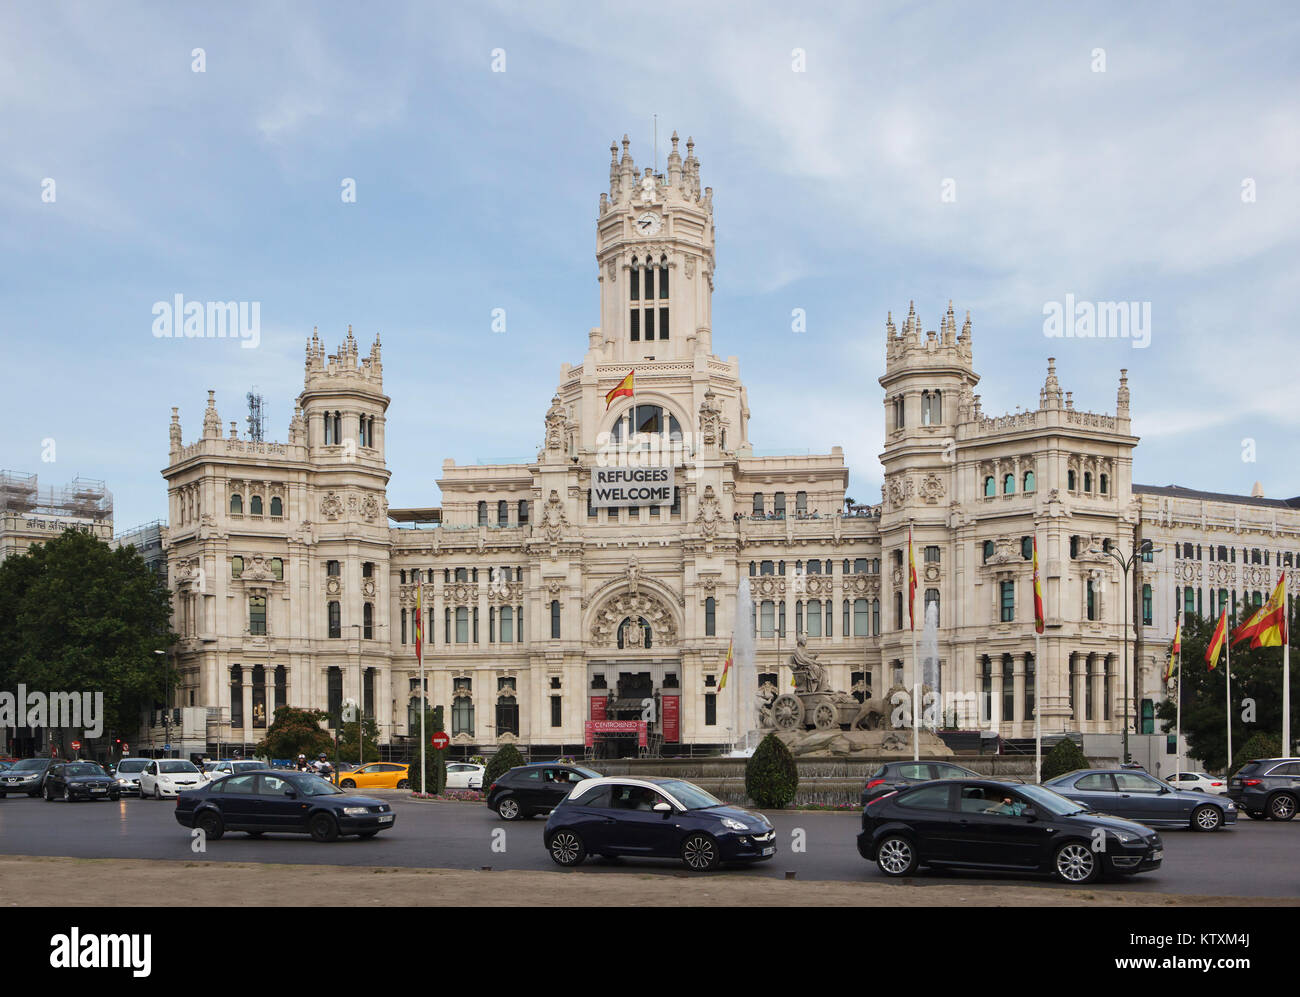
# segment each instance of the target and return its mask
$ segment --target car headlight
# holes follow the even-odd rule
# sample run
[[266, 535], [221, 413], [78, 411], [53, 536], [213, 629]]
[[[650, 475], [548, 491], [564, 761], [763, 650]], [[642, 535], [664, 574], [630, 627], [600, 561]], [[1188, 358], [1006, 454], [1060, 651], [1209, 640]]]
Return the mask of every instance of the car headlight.
[[366, 815], [369, 811], [366, 807], [344, 807], [343, 812], [345, 815], [358, 816]]
[[729, 829], [737, 831], [744, 831], [748, 830], [747, 826], [743, 823], [728, 817], [723, 817], [721, 820], [722, 825]]
[[1119, 842], [1123, 844], [1127, 844], [1138, 839], [1135, 835], [1120, 832], [1116, 832], [1116, 837]]

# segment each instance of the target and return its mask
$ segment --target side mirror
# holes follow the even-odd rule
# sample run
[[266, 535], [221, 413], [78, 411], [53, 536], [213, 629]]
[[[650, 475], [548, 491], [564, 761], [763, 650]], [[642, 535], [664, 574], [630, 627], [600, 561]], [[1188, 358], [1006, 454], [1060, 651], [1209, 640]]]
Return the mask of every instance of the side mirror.
[[297, 799], [297, 791], [291, 788], [289, 788], [284, 791], [284, 795], [289, 798], [293, 799]]
[[668, 802], [661, 802], [653, 806], [653, 812], [659, 813], [666, 816], [674, 811], [672, 807]]
[[1034, 822], [1038, 820], [1038, 815], [1036, 811], [1033, 807], [1028, 807], [1022, 812], [1022, 816], [1031, 822]]

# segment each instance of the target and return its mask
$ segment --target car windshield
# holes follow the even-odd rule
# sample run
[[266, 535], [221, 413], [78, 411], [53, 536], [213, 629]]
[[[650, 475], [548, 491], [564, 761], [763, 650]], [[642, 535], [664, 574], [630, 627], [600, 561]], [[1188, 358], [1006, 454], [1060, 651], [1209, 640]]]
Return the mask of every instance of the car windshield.
[[318, 776], [300, 773], [288, 778], [304, 795], [309, 796], [339, 795], [343, 791], [331, 783]]
[[143, 771], [149, 762], [142, 759], [128, 759], [119, 763], [117, 770], [119, 774], [124, 773], [134, 773]]
[[64, 774], [74, 776], [108, 776], [103, 768], [96, 763], [82, 762], [68, 764], [64, 768]]
[[697, 786], [686, 781], [665, 781], [657, 784], [662, 790], [675, 798], [688, 810], [703, 809], [724, 805], [721, 801]]
[[47, 763], [45, 759], [25, 759], [16, 763], [9, 771], [14, 772], [23, 772], [40, 771], [44, 769]]
[[1026, 785], [1017, 787], [1017, 791], [1032, 801], [1036, 807], [1041, 809], [1052, 816], [1062, 816], [1084, 812], [1086, 809], [1073, 801], [1051, 790], [1040, 786]]
[[170, 774], [196, 774], [198, 771], [197, 767], [191, 762], [184, 760], [163, 760], [158, 762], [158, 769], [159, 773]]

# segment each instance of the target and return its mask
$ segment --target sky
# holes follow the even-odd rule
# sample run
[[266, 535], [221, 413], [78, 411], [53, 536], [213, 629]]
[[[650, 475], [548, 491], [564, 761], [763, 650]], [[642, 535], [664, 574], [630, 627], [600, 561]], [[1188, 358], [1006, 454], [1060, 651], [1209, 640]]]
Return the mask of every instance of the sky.
[[[714, 352], [739, 358], [752, 412], [749, 435], [758, 453], [845, 450], [857, 501], [880, 500], [885, 314], [901, 323], [912, 300], [926, 329], [936, 328], [948, 303], [971, 313], [984, 413], [1036, 407], [1049, 355], [1080, 410], [1114, 412], [1120, 368], [1130, 371], [1137, 482], [1283, 497], [1298, 496], [1295, 316], [1300, 298], [1300, 12], [1290, 4], [717, 4], [667, 1], [645, 6], [580, 3], [9, 3], [0, 8], [0, 273], [4, 359], [0, 369], [0, 468], [38, 474], [43, 487], [85, 477], [108, 481], [118, 530], [167, 515], [165, 483], [170, 407], [178, 405], [186, 444], [200, 436], [208, 389], [244, 436], [247, 391], [266, 397], [267, 439], [285, 440], [313, 326], [332, 353], [352, 326], [363, 352], [382, 334], [392, 507], [437, 505], [441, 460], [497, 462], [535, 457], [562, 362], [579, 363], [599, 314], [594, 225], [613, 141], [628, 133], [638, 168], [651, 162], [657, 114], [661, 169], [672, 130], [695, 139], [703, 183], [714, 189], [717, 260], [713, 313]], [[155, 304], [184, 300], [258, 302], [260, 342], [156, 337]], [[1136, 302], [1151, 318], [1141, 338], [1049, 338], [1044, 314], [1071, 302]], [[506, 309], [506, 332], [492, 332], [493, 309]]]

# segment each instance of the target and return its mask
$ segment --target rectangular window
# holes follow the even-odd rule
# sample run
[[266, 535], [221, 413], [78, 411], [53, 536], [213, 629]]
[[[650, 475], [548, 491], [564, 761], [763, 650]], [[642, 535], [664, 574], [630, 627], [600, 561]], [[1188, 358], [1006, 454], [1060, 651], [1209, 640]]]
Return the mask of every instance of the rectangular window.
[[659, 309], [659, 336], [660, 340], [667, 340], [669, 337], [669, 310], [666, 306]]
[[807, 636], [812, 637], [818, 637], [822, 636], [822, 628], [821, 605], [820, 600], [813, 600], [808, 603], [805, 623]]
[[1152, 586], [1144, 583], [1142, 591], [1142, 608], [1143, 624], [1149, 626], [1153, 624], [1153, 597]]
[[458, 644], [469, 643], [469, 611], [467, 607], [459, 607], [455, 610], [456, 622], [456, 634], [455, 639]]
[[329, 638], [341, 638], [341, 609], [339, 601], [331, 601], [328, 605], [328, 634]]
[[249, 634], [255, 636], [266, 635], [267, 631], [266, 620], [267, 604], [265, 596], [252, 596], [249, 600]]
[[856, 599], [853, 604], [853, 636], [869, 636], [868, 604], [866, 599]]
[[1000, 585], [1001, 598], [1000, 605], [1000, 621], [1005, 622], [1013, 622], [1015, 605], [1014, 581], [1003, 581]]
[[560, 639], [561, 627], [561, 615], [560, 602], [557, 600], [551, 602], [550, 606], [551, 624], [551, 639]]
[[708, 597], [705, 602], [705, 636], [716, 636], [716, 601], [714, 597]]
[[760, 624], [760, 637], [769, 638], [775, 636], [775, 603], [770, 600], [766, 600], [761, 603]]
[[502, 643], [514, 642], [513, 613], [512, 608], [508, 606], [502, 606], [500, 612], [500, 639]]
[[1185, 622], [1197, 614], [1196, 600], [1197, 590], [1189, 586], [1184, 589], [1183, 595], [1184, 599], [1183, 610], [1183, 616]]
[[551, 726], [555, 728], [562, 726], [562, 698], [559, 696], [550, 696], [551, 710]]
[[640, 340], [640, 317], [641, 311], [637, 308], [632, 308], [630, 315], [630, 339], [635, 342]]
[[644, 318], [644, 340], [651, 341], [655, 339], [655, 310], [652, 308], [646, 308]]
[[705, 696], [705, 718], [704, 722], [706, 726], [716, 726], [717, 722], [717, 696], [713, 693], [707, 693]]

